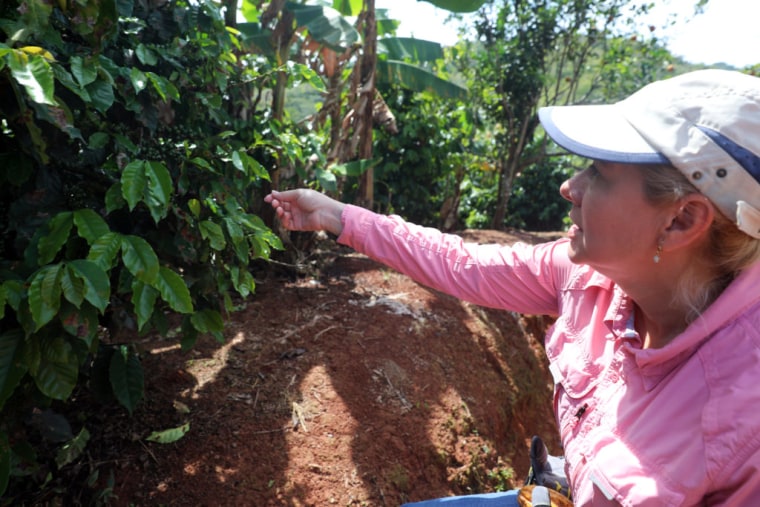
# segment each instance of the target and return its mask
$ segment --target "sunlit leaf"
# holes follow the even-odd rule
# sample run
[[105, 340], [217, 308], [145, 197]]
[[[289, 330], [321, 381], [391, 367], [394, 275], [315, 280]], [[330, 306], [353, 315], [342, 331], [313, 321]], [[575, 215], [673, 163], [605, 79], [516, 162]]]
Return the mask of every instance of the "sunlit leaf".
[[175, 442], [183, 438], [190, 428], [190, 423], [188, 422], [181, 426], [161, 431], [155, 431], [148, 436], [146, 440], [162, 444], [167, 444]]
[[345, 16], [358, 16], [363, 8], [363, 0], [333, 0], [332, 7]]
[[55, 105], [54, 92], [54, 74], [50, 66], [46, 59], [40, 56], [29, 56], [19, 50], [9, 54], [6, 60], [10, 68], [13, 78], [26, 89], [28, 95], [34, 101], [42, 104]]
[[141, 92], [148, 85], [148, 80], [145, 73], [136, 68], [132, 68], [130, 72], [130, 80], [136, 93]]
[[193, 199], [189, 199], [187, 204], [188, 208], [196, 219], [200, 217], [201, 208], [200, 206], [200, 202], [198, 199], [192, 198]]

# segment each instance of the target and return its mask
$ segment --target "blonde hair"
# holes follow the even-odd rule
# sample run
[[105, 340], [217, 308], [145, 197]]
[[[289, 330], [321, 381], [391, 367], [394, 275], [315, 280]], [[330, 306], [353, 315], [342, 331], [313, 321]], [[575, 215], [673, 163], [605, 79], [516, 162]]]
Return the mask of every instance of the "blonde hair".
[[[739, 230], [735, 223], [714, 206], [715, 211], [706, 246], [695, 258], [675, 289], [673, 304], [692, 309], [687, 318], [687, 323], [694, 321], [723, 291], [740, 272], [760, 259], [760, 241]], [[669, 165], [642, 165], [644, 177], [644, 193], [647, 199], [654, 204], [666, 205], [671, 204], [688, 195], [699, 192], [677, 168]]]

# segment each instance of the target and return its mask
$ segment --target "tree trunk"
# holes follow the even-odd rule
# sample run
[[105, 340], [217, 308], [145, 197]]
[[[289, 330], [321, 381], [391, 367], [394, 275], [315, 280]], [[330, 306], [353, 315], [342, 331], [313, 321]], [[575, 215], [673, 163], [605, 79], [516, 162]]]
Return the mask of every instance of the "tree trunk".
[[225, 12], [225, 25], [233, 28], [237, 26], [237, 9], [238, 5], [237, 0], [224, 0]]
[[501, 160], [499, 164], [499, 174], [497, 200], [496, 206], [491, 223], [491, 228], [495, 230], [503, 230], [506, 213], [509, 197], [511, 193], [512, 179], [510, 176], [509, 165], [508, 161]]
[[[375, 0], [365, 0], [364, 7], [364, 48], [361, 60], [359, 89], [357, 97], [360, 108], [357, 112], [359, 116], [356, 126], [359, 130], [358, 158], [368, 160], [372, 158], [373, 135], [373, 105], [375, 94], [375, 80], [377, 33], [375, 13]], [[371, 209], [373, 205], [374, 195], [374, 172], [371, 167], [362, 176], [359, 188], [358, 204]]]
[[[277, 48], [277, 62], [280, 66], [289, 59], [290, 49], [295, 31], [293, 25], [294, 20], [292, 12], [286, 10], [282, 10], [281, 15], [272, 34], [273, 43], [275, 48]], [[284, 108], [287, 82], [288, 78], [287, 72], [283, 71], [277, 71], [275, 85], [272, 90], [272, 118], [276, 120], [281, 120], [284, 115]], [[278, 149], [277, 159], [278, 157], [277, 167], [272, 170], [270, 174], [272, 187], [279, 190], [280, 182], [280, 154]], [[264, 14], [272, 15], [272, 20], [278, 14], [269, 11]], [[281, 9], [285, 2], [279, 2], [279, 8]]]

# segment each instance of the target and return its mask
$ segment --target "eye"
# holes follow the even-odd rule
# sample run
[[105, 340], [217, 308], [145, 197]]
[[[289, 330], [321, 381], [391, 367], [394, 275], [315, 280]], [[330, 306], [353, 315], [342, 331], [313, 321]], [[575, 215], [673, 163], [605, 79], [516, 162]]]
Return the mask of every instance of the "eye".
[[587, 169], [587, 173], [589, 178], [592, 179], [596, 178], [599, 174], [599, 172], [598, 168], [595, 164], [591, 164]]

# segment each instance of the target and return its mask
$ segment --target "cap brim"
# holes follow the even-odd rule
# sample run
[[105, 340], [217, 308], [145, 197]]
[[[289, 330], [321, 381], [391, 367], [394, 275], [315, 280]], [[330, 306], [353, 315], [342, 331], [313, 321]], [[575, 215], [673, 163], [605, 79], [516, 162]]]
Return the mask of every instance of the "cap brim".
[[666, 157], [652, 148], [625, 119], [618, 106], [613, 105], [586, 105], [551, 107], [539, 108], [539, 119], [546, 132], [557, 144], [570, 152], [590, 159], [632, 164], [655, 164], [670, 163]]

